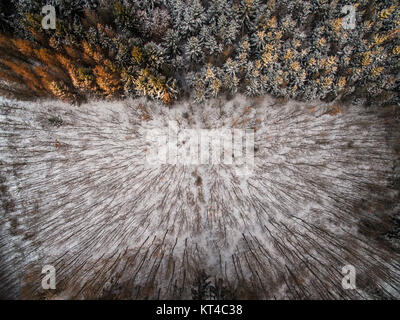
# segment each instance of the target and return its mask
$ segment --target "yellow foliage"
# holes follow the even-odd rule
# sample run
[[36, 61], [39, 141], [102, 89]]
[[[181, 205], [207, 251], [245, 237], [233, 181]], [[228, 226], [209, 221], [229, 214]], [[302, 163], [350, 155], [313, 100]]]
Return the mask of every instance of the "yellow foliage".
[[384, 69], [384, 67], [374, 67], [371, 71], [371, 73], [375, 76], [379, 76]]
[[[61, 82], [58, 82], [54, 81], [49, 84], [49, 89], [52, 94], [56, 97], [62, 100], [68, 101], [72, 101], [74, 100], [74, 96], [70, 93], [65, 85]], [[57, 148], [57, 143], [56, 146]]]
[[143, 55], [139, 47], [138, 46], [134, 46], [132, 50], [132, 56], [137, 63], [139, 64], [143, 62], [144, 60]]
[[372, 21], [365, 21], [364, 23], [364, 27], [367, 31], [368, 30], [374, 25], [374, 22]]
[[342, 24], [343, 18], [339, 18], [332, 20], [330, 23], [332, 29], [337, 33], [339, 33], [342, 29]]
[[389, 39], [394, 38], [395, 35], [400, 32], [400, 26], [398, 29], [392, 30], [385, 35], [381, 35], [377, 34], [375, 36], [375, 42], [370, 45], [370, 47], [372, 47], [378, 45], [379, 45]]
[[332, 85], [333, 81], [334, 80], [330, 77], [326, 77], [323, 82], [322, 85], [325, 87], [330, 87]]
[[381, 11], [380, 11], [379, 15], [378, 15], [380, 19], [387, 19], [392, 12], [397, 8], [397, 5], [392, 5], [392, 6], [388, 8]]
[[257, 32], [257, 37], [261, 40], [263, 40], [265, 37], [265, 31], [262, 30]]
[[278, 17], [274, 16], [272, 17], [268, 20], [267, 25], [270, 28], [276, 28], [277, 26], [277, 18]]
[[388, 39], [388, 35], [382, 35], [382, 36], [378, 34], [376, 34], [375, 37], [375, 45], [378, 45], [382, 43], [387, 39]]
[[220, 80], [216, 79], [213, 82], [212, 86], [214, 90], [215, 93], [217, 94], [219, 92], [221, 85], [222, 85]]
[[42, 19], [40, 15], [33, 15], [29, 13], [26, 13], [25, 16], [26, 20], [30, 25], [30, 26], [34, 28], [32, 29], [39, 30], [42, 28], [41, 21]]
[[342, 88], [346, 85], [346, 78], [344, 77], [340, 77], [338, 81], [338, 86]]
[[252, 72], [252, 74], [254, 77], [258, 77], [259, 75], [259, 71], [256, 69], [255, 68]]
[[293, 52], [289, 49], [288, 48], [284, 57], [285, 60], [290, 60], [293, 56]]
[[108, 67], [112, 72], [116, 73], [120, 73], [120, 72], [115, 64], [108, 59], [104, 60], [104, 65]]
[[321, 58], [317, 63], [319, 68], [324, 68], [326, 66], [327, 60], [326, 58]]
[[373, 54], [369, 51], [366, 51], [363, 55], [362, 62], [362, 66], [367, 66], [371, 64], [372, 60], [371, 55]]
[[140, 71], [138, 77], [134, 81], [135, 89], [141, 93], [147, 95], [160, 99], [165, 100], [165, 94], [168, 93], [168, 97], [171, 98], [170, 94], [175, 90], [166, 84], [163, 77], [157, 77], [151, 74], [149, 70], [146, 68], [141, 70]]
[[122, 15], [124, 12], [124, 8], [122, 4], [118, 1], [117, 1], [114, 6], [114, 8], [116, 12], [117, 15]]
[[300, 70], [300, 65], [298, 61], [293, 61], [295, 62], [292, 62], [290, 66], [293, 70], [297, 72], [298, 71]]
[[317, 45], [319, 47], [321, 47], [326, 44], [326, 39], [323, 37], [322, 37], [318, 40]]
[[286, 28], [294, 28], [295, 24], [296, 24], [295, 21], [290, 18], [290, 17], [289, 15], [288, 19], [287, 19], [283, 22], [283, 26]]
[[215, 76], [211, 68], [209, 66], [206, 71], [206, 79], [213, 79]]
[[334, 56], [329, 56], [326, 62], [326, 63], [325, 67], [328, 68], [329, 68], [333, 67], [336, 63], [337, 58]]
[[302, 49], [300, 55], [301, 53], [302, 58], [303, 57], [307, 54], [307, 49]]
[[94, 83], [94, 76], [85, 69], [81, 67], [77, 68], [73, 67], [69, 71], [69, 72], [73, 85], [78, 88], [84, 91], [89, 90], [96, 90], [96, 87]]
[[264, 66], [266, 66], [270, 63], [277, 60], [277, 56], [278, 55], [274, 54], [274, 48], [272, 44], [268, 43], [265, 48], [262, 57], [263, 62]]

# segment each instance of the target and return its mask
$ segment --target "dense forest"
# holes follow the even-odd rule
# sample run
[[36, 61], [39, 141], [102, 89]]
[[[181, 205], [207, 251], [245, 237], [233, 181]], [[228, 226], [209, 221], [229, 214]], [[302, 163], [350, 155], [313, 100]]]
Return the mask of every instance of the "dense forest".
[[[171, 0], [133, 1], [83, 0], [36, 1], [2, 1], [0, 21], [1, 32], [0, 45], [0, 77], [8, 82], [2, 84], [2, 92], [21, 96], [51, 96], [71, 101], [81, 101], [91, 97], [105, 97], [110, 98], [146, 96], [168, 102], [189, 95], [199, 102], [223, 93], [229, 94], [242, 93], [251, 96], [267, 94], [300, 100], [323, 99], [330, 102], [339, 97], [347, 101], [361, 100], [370, 104], [385, 104], [398, 103], [400, 41], [398, 36], [400, 29], [400, 6], [393, 0], [380, 1], [362, 0], [355, 3], [343, 0], [317, 0], [313, 1], [293, 0], [272, 1], [250, 0], [231, 0], [193, 1]], [[42, 7], [47, 4], [55, 4], [57, 21], [55, 30], [42, 28]], [[343, 28], [343, 6], [354, 3], [356, 28]]]

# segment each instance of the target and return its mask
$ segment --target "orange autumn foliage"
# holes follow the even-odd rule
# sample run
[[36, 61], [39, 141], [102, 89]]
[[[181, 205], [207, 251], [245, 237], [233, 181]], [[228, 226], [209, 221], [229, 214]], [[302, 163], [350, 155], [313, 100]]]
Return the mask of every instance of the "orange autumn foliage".
[[96, 82], [101, 89], [103, 90], [106, 95], [110, 97], [115, 95], [121, 91], [122, 89], [122, 84], [120, 79], [117, 75], [107, 68], [100, 65], [97, 65], [93, 70], [96, 77]]
[[30, 88], [36, 93], [42, 95], [43, 95], [42, 91], [44, 89], [38, 78], [33, 71], [29, 65], [23, 62], [18, 62], [18, 63], [8, 60], [4, 59], [0, 59], [0, 63], [1, 63], [6, 66], [16, 74], [25, 80], [25, 84]]
[[172, 100], [168, 92], [165, 92], [163, 97], [163, 101], [165, 104], [169, 104], [173, 101]]
[[11, 40], [15, 48], [17, 48], [17, 50], [25, 56], [28, 57], [32, 56], [34, 48], [32, 43], [26, 40], [18, 39], [13, 39]]

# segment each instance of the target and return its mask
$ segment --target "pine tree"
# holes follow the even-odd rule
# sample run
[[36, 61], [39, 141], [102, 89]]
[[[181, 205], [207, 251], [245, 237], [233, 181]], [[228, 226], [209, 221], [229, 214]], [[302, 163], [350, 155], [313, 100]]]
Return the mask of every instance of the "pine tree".
[[97, 85], [101, 88], [106, 96], [110, 98], [119, 94], [122, 92], [122, 85], [119, 76], [107, 67], [105, 67], [102, 65], [97, 65], [94, 69], [93, 71], [96, 77], [96, 81]]
[[187, 9], [184, 14], [183, 25], [185, 29], [183, 30], [183, 34], [185, 34], [190, 33], [188, 34], [194, 35], [198, 33], [199, 32], [202, 25], [205, 21], [206, 18], [203, 6], [202, 5], [200, 0], [193, 0], [193, 1], [190, 6], [187, 7]]
[[203, 59], [203, 52], [199, 39], [196, 37], [192, 37], [188, 39], [188, 41], [185, 46], [185, 52], [186, 56], [190, 62], [195, 63], [201, 63]]

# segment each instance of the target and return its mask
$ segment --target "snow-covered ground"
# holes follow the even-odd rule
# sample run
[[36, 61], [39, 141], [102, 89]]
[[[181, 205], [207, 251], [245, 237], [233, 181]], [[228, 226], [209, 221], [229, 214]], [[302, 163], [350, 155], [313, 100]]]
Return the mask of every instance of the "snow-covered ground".
[[[127, 298], [190, 298], [192, 285], [201, 268], [212, 277], [221, 278], [225, 286], [239, 298], [365, 298], [399, 296], [399, 256], [375, 236], [386, 224], [396, 193], [388, 187], [395, 158], [382, 118], [360, 106], [342, 106], [339, 110], [317, 101], [310, 103], [290, 102], [283, 105], [269, 97], [252, 100], [239, 95], [231, 100], [212, 100], [201, 106], [184, 102], [170, 107], [142, 99], [113, 102], [95, 101], [79, 106], [52, 101], [30, 103], [1, 100], [0, 129], [0, 155], [2, 199], [0, 233], [0, 294], [9, 297], [95, 298], [108, 295]], [[177, 130], [233, 128], [254, 129], [255, 145], [254, 154], [255, 168], [250, 176], [239, 176], [233, 165], [179, 165], [164, 164], [149, 167], [146, 163], [146, 153], [150, 145], [146, 133], [151, 129], [167, 130], [171, 121], [177, 124]], [[42, 267], [48, 264], [55, 266], [57, 287], [52, 293], [41, 288]], [[349, 264], [356, 268], [357, 290], [343, 290], [341, 267]]]

